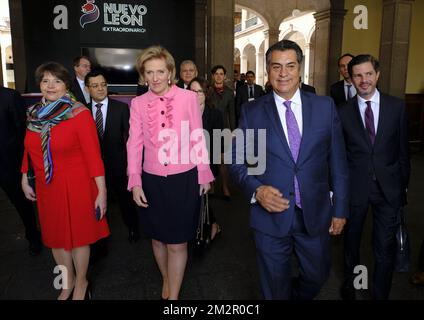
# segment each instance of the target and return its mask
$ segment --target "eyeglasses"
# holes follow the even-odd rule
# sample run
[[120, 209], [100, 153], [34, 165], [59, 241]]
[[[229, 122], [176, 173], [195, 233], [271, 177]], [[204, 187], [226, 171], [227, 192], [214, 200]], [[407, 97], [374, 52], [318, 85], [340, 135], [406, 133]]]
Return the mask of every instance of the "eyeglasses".
[[98, 84], [86, 85], [89, 87], [94, 89], [103, 88], [107, 87], [107, 83], [105, 82]]

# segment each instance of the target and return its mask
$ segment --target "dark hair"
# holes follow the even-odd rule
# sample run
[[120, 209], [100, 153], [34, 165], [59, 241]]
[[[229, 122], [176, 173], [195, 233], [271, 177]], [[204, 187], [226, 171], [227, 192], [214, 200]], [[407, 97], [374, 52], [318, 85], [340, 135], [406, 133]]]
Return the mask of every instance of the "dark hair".
[[248, 74], [252, 74], [255, 78], [255, 73], [252, 71], [250, 70], [246, 72], [246, 77]]
[[354, 58], [355, 56], [349, 53], [347, 53], [343, 54], [343, 55], [339, 57], [337, 65], [339, 65], [342, 58], [343, 59], [345, 57], [349, 57]]
[[71, 89], [71, 84], [72, 82], [71, 77], [68, 71], [62, 64], [55, 62], [47, 62], [43, 64], [39, 66], [38, 66], [35, 72], [35, 79], [37, 84], [40, 85], [41, 82], [46, 73], [50, 73], [51, 74], [64, 82], [67, 90]]
[[191, 87], [191, 84], [195, 82], [199, 83], [205, 95], [205, 105], [209, 106], [210, 107], [214, 107], [213, 102], [211, 99], [210, 89], [209, 82], [203, 78], [201, 77], [196, 77], [192, 79], [188, 85], [188, 89], [192, 88]]
[[371, 55], [369, 54], [362, 54], [356, 56], [349, 62], [348, 67], [348, 72], [351, 78], [352, 78], [352, 72], [353, 66], [368, 62], [370, 62], [372, 65], [376, 73], [380, 71], [380, 68], [378, 60]]
[[266, 53], [266, 66], [268, 73], [271, 60], [271, 56], [273, 51], [280, 51], [293, 50], [296, 52], [297, 60], [300, 68], [303, 58], [303, 53], [301, 49], [297, 43], [293, 41], [284, 39], [274, 44], [270, 47], [269, 48]]
[[81, 58], [82, 59], [85, 59], [89, 61], [91, 65], [91, 61], [89, 57], [87, 56], [82, 55], [80, 56], [79, 56], [73, 59], [73, 65], [74, 67], [78, 67], [80, 63]]
[[222, 69], [224, 73], [224, 75], [226, 74], [226, 70], [224, 66], [220, 65], [216, 65], [211, 69], [211, 73], [212, 75], [216, 73], [215, 72], [219, 69]]
[[98, 70], [93, 70], [95, 71], [90, 71], [86, 76], [84, 80], [85, 85], [88, 86], [90, 78], [93, 78], [99, 76], [103, 76], [103, 77], [107, 83], [107, 81], [106, 77], [103, 72], [104, 71]]

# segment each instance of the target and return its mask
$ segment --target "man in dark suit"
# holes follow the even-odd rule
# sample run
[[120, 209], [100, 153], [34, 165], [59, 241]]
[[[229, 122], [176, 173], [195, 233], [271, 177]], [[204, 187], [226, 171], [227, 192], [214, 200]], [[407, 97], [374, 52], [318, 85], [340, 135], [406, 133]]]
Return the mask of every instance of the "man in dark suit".
[[239, 87], [236, 93], [236, 119], [238, 119], [240, 115], [240, 111], [241, 105], [247, 102], [252, 101], [260, 97], [265, 94], [263, 88], [255, 83], [255, 73], [252, 71], [247, 71], [246, 74], [246, 84]]
[[[244, 132], [235, 136], [246, 136], [245, 148], [247, 155], [246, 160], [237, 140], [233, 144], [231, 172], [236, 180], [243, 188], [251, 203], [250, 225], [253, 229], [257, 252], [257, 258], [263, 295], [265, 299], [313, 299], [318, 293], [329, 275], [331, 255], [330, 242], [330, 234], [340, 234], [346, 221], [348, 213], [348, 172], [342, 132], [335, 105], [332, 99], [301, 91], [299, 87], [299, 75], [303, 54], [300, 48], [294, 41], [282, 40], [269, 48], [266, 54], [267, 70], [273, 92], [257, 99], [248, 105], [242, 106], [239, 128]], [[292, 252], [298, 256], [300, 277], [292, 282]], [[250, 153], [257, 154], [258, 163], [253, 166]], [[333, 205], [330, 199], [330, 182], [333, 188]], [[255, 134], [246, 134], [247, 129]], [[265, 128], [265, 133], [258, 132]]]
[[301, 90], [316, 94], [316, 89], [314, 87], [309, 85], [302, 82], [300, 78], [300, 88]]
[[234, 70], [234, 77], [233, 81], [234, 93], [236, 95], [237, 90], [246, 83], [245, 82], [245, 81], [240, 80], [240, 75], [238, 70]]
[[346, 53], [339, 58], [338, 63], [339, 72], [343, 79], [331, 85], [330, 90], [330, 95], [333, 99], [338, 107], [343, 104], [348, 100], [356, 95], [356, 90], [351, 81], [348, 71], [348, 65], [354, 56], [350, 53]]
[[82, 103], [87, 106], [90, 104], [90, 98], [89, 94], [85, 89], [85, 83], [84, 81], [86, 76], [91, 70], [91, 63], [88, 57], [84, 56], [79, 56], [74, 59], [73, 64], [75, 75], [75, 77], [72, 83], [71, 91], [74, 95], [77, 101]]
[[410, 170], [408, 147], [407, 127], [404, 102], [400, 99], [379, 92], [376, 88], [380, 72], [378, 61], [370, 55], [358, 55], [349, 62], [348, 70], [358, 95], [339, 108], [339, 114], [342, 124], [346, 147], [348, 163], [350, 171], [350, 215], [345, 234], [345, 282], [341, 291], [343, 299], [355, 299], [353, 284], [355, 266], [360, 264], [360, 244], [364, 221], [371, 205], [373, 215], [373, 239], [375, 262], [373, 281], [373, 298], [378, 299], [389, 299], [394, 264], [395, 244], [395, 235], [399, 219], [399, 209], [406, 204], [406, 190], [408, 185]]
[[36, 220], [36, 214], [32, 203], [26, 199], [21, 188], [21, 177], [20, 166], [22, 162], [24, 137], [26, 128], [25, 124], [26, 116], [25, 104], [21, 96], [17, 91], [0, 86], [0, 163], [0, 185], [18, 212], [25, 227], [25, 236], [29, 243], [29, 253], [32, 255], [38, 255], [42, 249], [42, 246]]
[[180, 78], [177, 83], [177, 86], [184, 89], [187, 89], [189, 84], [198, 74], [197, 67], [193, 61], [189, 60], [184, 60], [180, 65]]
[[99, 71], [94, 71], [87, 74], [85, 78], [86, 88], [90, 95], [92, 102], [90, 106], [97, 127], [105, 170], [107, 189], [113, 191], [117, 197], [124, 222], [128, 228], [129, 234], [128, 239], [131, 243], [138, 241], [140, 237], [139, 233], [137, 213], [131, 193], [127, 191], [127, 177], [126, 173], [127, 165], [127, 159], [126, 144], [129, 133], [129, 108], [127, 104], [109, 98], [108, 95], [107, 83], [104, 74]]

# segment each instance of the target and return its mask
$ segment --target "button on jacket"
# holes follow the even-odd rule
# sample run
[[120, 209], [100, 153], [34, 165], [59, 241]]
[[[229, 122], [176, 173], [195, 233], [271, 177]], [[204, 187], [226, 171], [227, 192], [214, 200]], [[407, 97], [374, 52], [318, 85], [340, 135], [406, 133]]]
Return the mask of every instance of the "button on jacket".
[[133, 99], [131, 103], [130, 114], [130, 125], [129, 138], [127, 143], [128, 165], [128, 174], [129, 178], [128, 191], [135, 186], [142, 186], [141, 172], [144, 171], [155, 175], [164, 176], [186, 172], [197, 166], [199, 184], [204, 184], [214, 180], [209, 164], [209, 158], [202, 129], [202, 122], [196, 94], [188, 90], [184, 90], [173, 85], [165, 95], [159, 96], [150, 91]]

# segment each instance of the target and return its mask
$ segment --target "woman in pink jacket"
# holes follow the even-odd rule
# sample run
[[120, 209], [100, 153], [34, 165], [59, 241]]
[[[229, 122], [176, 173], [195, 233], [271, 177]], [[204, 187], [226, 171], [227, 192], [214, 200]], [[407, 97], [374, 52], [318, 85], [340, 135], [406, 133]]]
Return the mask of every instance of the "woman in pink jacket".
[[202, 128], [201, 116], [196, 94], [190, 91], [178, 88], [175, 84], [175, 61], [167, 50], [159, 46], [153, 46], [144, 50], [136, 61], [141, 82], [149, 86], [148, 92], [132, 100], [130, 112], [130, 132], [127, 144], [129, 185], [128, 189], [132, 191], [134, 200], [140, 208], [139, 212], [141, 224], [145, 233], [152, 238], [152, 245], [155, 258], [163, 278], [161, 299], [178, 299], [187, 260], [187, 242], [194, 239], [199, 215], [199, 196], [209, 190], [213, 175], [209, 167], [209, 159]]

